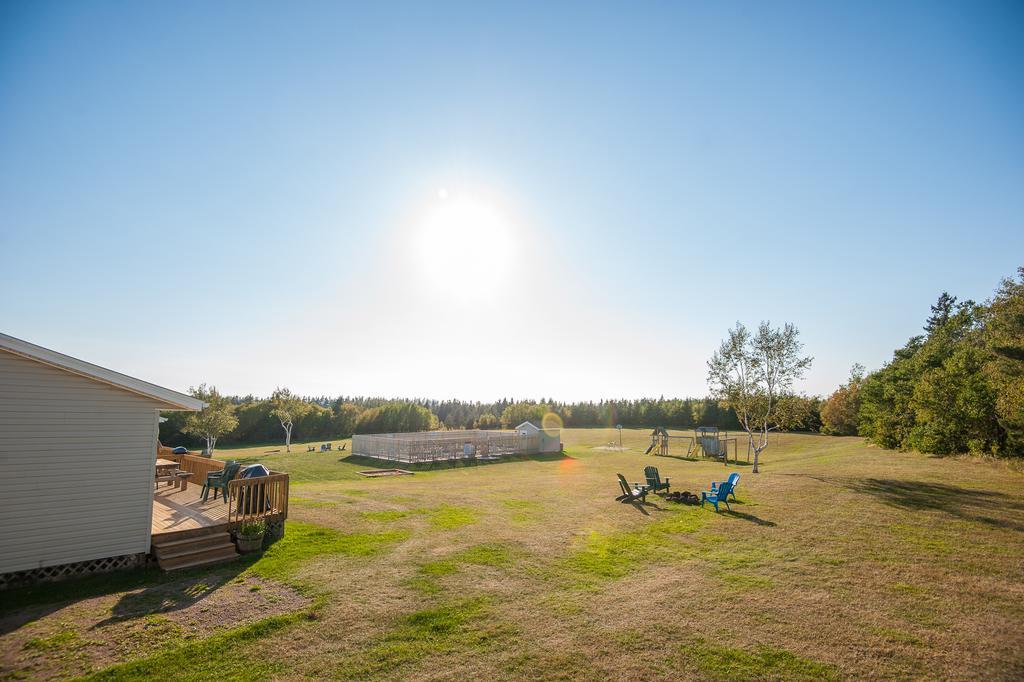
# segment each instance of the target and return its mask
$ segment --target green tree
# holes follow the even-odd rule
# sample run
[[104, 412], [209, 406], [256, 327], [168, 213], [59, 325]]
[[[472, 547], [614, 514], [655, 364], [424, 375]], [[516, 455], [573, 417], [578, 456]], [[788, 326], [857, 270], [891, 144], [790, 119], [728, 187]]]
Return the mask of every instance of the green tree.
[[760, 453], [767, 448], [769, 431], [775, 428], [780, 399], [789, 393], [794, 381], [801, 378], [814, 359], [800, 354], [802, 350], [796, 326], [788, 323], [777, 329], [762, 321], [755, 336], [741, 322], [728, 332], [728, 337], [708, 362], [708, 381], [714, 393], [734, 410], [742, 428], [747, 433], [750, 446], [754, 453], [752, 472], [757, 474]]
[[543, 418], [545, 414], [550, 411], [548, 406], [543, 403], [538, 403], [531, 401], [520, 401], [507, 406], [501, 416], [501, 423], [502, 427], [508, 429], [517, 426], [525, 421], [532, 421], [536, 426], [540, 426]]
[[925, 341], [922, 336], [915, 336], [902, 348], [896, 351], [892, 360], [879, 370], [868, 375], [859, 387], [860, 411], [858, 417], [858, 432], [882, 447], [893, 449], [905, 448], [906, 441], [915, 422], [914, 410], [911, 403], [918, 373], [915, 357]]
[[338, 405], [336, 408], [332, 419], [335, 433], [342, 438], [347, 438], [355, 433], [355, 429], [361, 410], [358, 406], [352, 403], [346, 402]]
[[476, 423], [476, 428], [487, 430], [491, 430], [500, 428], [500, 421], [494, 414], [488, 413], [483, 413], [478, 419]]
[[924, 329], [929, 335], [946, 325], [956, 310], [957, 297], [951, 295], [947, 292], [943, 292], [940, 296], [935, 305], [931, 305], [931, 314], [927, 320]]
[[778, 430], [791, 431], [809, 431], [816, 432], [820, 429], [821, 423], [820, 410], [821, 402], [820, 398], [788, 392], [780, 396], [776, 413], [773, 419], [774, 425]]
[[268, 399], [260, 400], [250, 399], [245, 401], [236, 408], [236, 415], [239, 420], [239, 425], [235, 432], [237, 436], [236, 441], [243, 443], [265, 443], [273, 441], [278, 437], [277, 421], [272, 412], [273, 407]]
[[355, 433], [367, 434], [372, 433], [386, 433], [424, 431], [437, 428], [439, 424], [438, 418], [426, 408], [414, 403], [397, 401], [393, 401], [380, 406], [365, 410], [359, 415], [355, 428]]
[[916, 383], [911, 403], [915, 413], [915, 422], [906, 441], [906, 445], [921, 452], [940, 454], [950, 454], [962, 452], [991, 453], [998, 451], [1000, 432], [995, 412], [995, 392], [984, 369], [987, 356], [976, 335], [954, 345], [939, 366], [930, 368], [921, 373]]
[[312, 409], [308, 402], [293, 394], [288, 388], [277, 388], [272, 395], [270, 400], [272, 416], [278, 419], [285, 432], [286, 451], [290, 453], [290, 445], [294, 423]]
[[295, 421], [294, 435], [307, 440], [332, 438], [335, 434], [333, 427], [333, 410], [321, 404], [307, 402], [309, 409]]
[[995, 391], [995, 418], [1005, 434], [1005, 450], [1006, 454], [1024, 455], [1024, 266], [1017, 270], [1018, 279], [1005, 278], [987, 308], [983, 336], [984, 344], [990, 355], [985, 371]]
[[851, 368], [850, 377], [847, 383], [841, 386], [827, 399], [821, 405], [820, 414], [822, 426], [822, 432], [830, 435], [845, 436], [858, 435], [858, 418], [860, 410], [859, 389], [864, 380], [865, 369], [863, 365], [856, 364]]
[[206, 450], [209, 455], [213, 454], [218, 438], [234, 430], [238, 425], [238, 420], [234, 414], [234, 405], [228, 400], [220, 395], [214, 386], [207, 387], [205, 383], [189, 389], [190, 394], [206, 403], [206, 407], [198, 413], [189, 414], [182, 429], [184, 433], [202, 438], [206, 441]]
[[913, 449], [928, 453], [945, 454], [961, 452], [1000, 452], [1006, 434], [996, 417], [998, 393], [989, 370], [993, 355], [985, 342], [986, 308], [968, 300], [961, 302], [944, 292], [933, 307], [925, 326], [927, 337], [915, 337], [894, 354], [893, 360], [880, 370], [869, 375], [859, 388], [860, 409], [858, 421], [860, 433], [878, 444], [888, 448]]

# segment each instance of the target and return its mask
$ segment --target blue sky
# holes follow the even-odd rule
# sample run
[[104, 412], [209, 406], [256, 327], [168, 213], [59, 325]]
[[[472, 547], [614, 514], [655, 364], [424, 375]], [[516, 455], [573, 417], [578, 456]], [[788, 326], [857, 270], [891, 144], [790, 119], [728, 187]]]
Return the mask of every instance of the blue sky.
[[12, 3], [0, 7], [0, 324], [9, 334], [180, 390], [206, 380], [231, 393], [267, 393], [279, 384], [304, 393], [398, 395], [490, 399], [506, 396], [570, 399], [705, 394], [705, 362], [733, 322], [793, 321], [816, 362], [801, 389], [824, 394], [844, 379], [854, 361], [876, 369], [920, 326], [940, 291], [982, 300], [1024, 260], [1024, 11], [1019, 3], [651, 3], [647, 4], [493, 3]]

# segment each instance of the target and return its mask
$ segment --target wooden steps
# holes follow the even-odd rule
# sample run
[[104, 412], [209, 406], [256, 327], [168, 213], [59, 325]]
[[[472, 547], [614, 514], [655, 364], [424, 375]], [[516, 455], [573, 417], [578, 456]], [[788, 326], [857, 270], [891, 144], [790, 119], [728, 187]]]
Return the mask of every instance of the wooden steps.
[[233, 560], [239, 556], [228, 532], [211, 529], [207, 533], [194, 535], [181, 539], [165, 540], [155, 539], [151, 547], [152, 552], [161, 568], [166, 571], [177, 570], [221, 563]]

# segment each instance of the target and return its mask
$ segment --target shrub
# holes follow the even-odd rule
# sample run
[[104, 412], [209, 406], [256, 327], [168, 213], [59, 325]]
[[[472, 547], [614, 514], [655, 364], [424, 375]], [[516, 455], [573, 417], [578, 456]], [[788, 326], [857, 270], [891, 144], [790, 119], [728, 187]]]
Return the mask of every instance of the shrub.
[[247, 539], [254, 539], [263, 535], [266, 530], [266, 522], [262, 520], [257, 520], [255, 521], [247, 521], [242, 523], [238, 531], [238, 536]]

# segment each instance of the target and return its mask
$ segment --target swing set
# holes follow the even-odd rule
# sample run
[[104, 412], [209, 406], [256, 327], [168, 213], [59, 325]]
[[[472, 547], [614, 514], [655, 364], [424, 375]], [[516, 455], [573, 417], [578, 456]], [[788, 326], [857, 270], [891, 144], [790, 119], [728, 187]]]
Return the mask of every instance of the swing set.
[[[673, 439], [685, 442], [686, 450], [685, 457], [692, 457], [699, 448], [701, 456], [723, 460], [724, 465], [729, 463], [729, 444], [732, 443], [733, 460], [738, 463], [738, 438], [734, 436], [730, 437], [727, 431], [721, 431], [716, 427], [699, 427], [695, 429], [693, 436], [683, 435], [671, 435], [665, 427], [656, 427], [651, 434], [651, 444], [644, 454], [654, 454], [660, 456], [672, 456], [670, 452]], [[680, 442], [675, 446], [681, 448], [684, 443]], [[749, 463], [750, 452], [748, 447], [747, 459]]]

